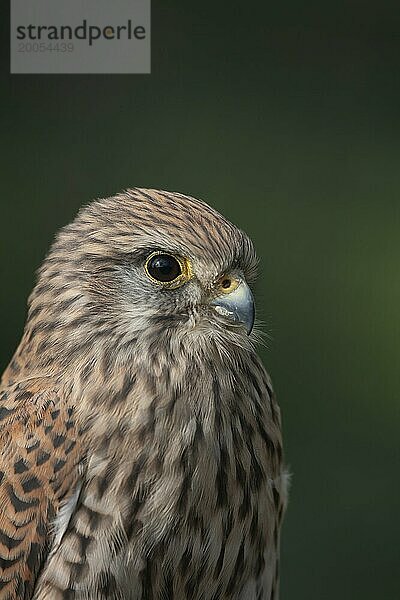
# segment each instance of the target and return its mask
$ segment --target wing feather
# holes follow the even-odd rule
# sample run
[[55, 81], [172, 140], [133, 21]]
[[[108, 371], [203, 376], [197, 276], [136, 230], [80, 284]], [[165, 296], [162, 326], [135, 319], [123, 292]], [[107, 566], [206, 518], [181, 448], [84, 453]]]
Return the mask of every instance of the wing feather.
[[60, 503], [65, 502], [74, 492], [79, 476], [78, 464], [80, 460], [78, 438], [73, 409], [57, 390], [52, 380], [45, 378], [28, 380], [0, 389], [0, 600], [27, 600], [32, 597], [34, 586], [43, 563], [50, 550], [53, 537], [52, 523], [59, 510]]

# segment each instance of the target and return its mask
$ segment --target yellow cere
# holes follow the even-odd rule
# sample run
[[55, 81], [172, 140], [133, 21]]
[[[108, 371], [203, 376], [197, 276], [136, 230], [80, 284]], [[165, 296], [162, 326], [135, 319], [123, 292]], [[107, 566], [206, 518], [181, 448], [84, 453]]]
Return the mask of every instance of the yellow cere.
[[218, 287], [220, 291], [224, 294], [228, 294], [236, 290], [240, 283], [239, 279], [230, 275], [226, 275], [220, 279]]

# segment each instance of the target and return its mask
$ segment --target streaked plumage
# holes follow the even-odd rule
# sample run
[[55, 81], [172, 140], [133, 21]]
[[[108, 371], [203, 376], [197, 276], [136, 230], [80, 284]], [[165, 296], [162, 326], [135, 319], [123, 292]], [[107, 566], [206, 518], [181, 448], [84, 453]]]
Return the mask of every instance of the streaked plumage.
[[[106, 599], [278, 600], [279, 530], [286, 497], [286, 478], [283, 472], [280, 415], [269, 379], [243, 326], [251, 296], [245, 281], [253, 278], [257, 261], [252, 244], [245, 234], [204, 203], [184, 195], [151, 190], [134, 189], [118, 196], [94, 202], [81, 210], [74, 222], [60, 231], [39, 273], [38, 282], [30, 297], [28, 317], [22, 341], [2, 379], [0, 393], [0, 599]], [[150, 255], [176, 256], [183, 270], [176, 284], [157, 284], [145, 269]]]

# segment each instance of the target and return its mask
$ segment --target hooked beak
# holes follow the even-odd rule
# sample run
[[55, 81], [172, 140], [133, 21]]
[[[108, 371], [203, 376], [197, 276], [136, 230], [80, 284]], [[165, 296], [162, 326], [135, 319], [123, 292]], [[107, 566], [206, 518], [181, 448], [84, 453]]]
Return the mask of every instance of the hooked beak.
[[240, 280], [237, 286], [233, 291], [217, 296], [211, 303], [218, 313], [230, 319], [234, 322], [243, 324], [249, 336], [253, 328], [255, 316], [255, 307], [253, 295], [248, 285], [244, 280]]

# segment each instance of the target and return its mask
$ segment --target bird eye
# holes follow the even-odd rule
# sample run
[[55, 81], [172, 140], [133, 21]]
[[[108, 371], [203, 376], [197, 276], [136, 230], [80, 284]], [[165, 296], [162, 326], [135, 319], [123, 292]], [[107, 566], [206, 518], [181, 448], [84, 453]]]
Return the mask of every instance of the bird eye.
[[148, 274], [152, 279], [162, 283], [170, 283], [176, 280], [182, 273], [182, 267], [178, 259], [173, 256], [162, 253], [151, 255], [148, 259], [145, 266]]

